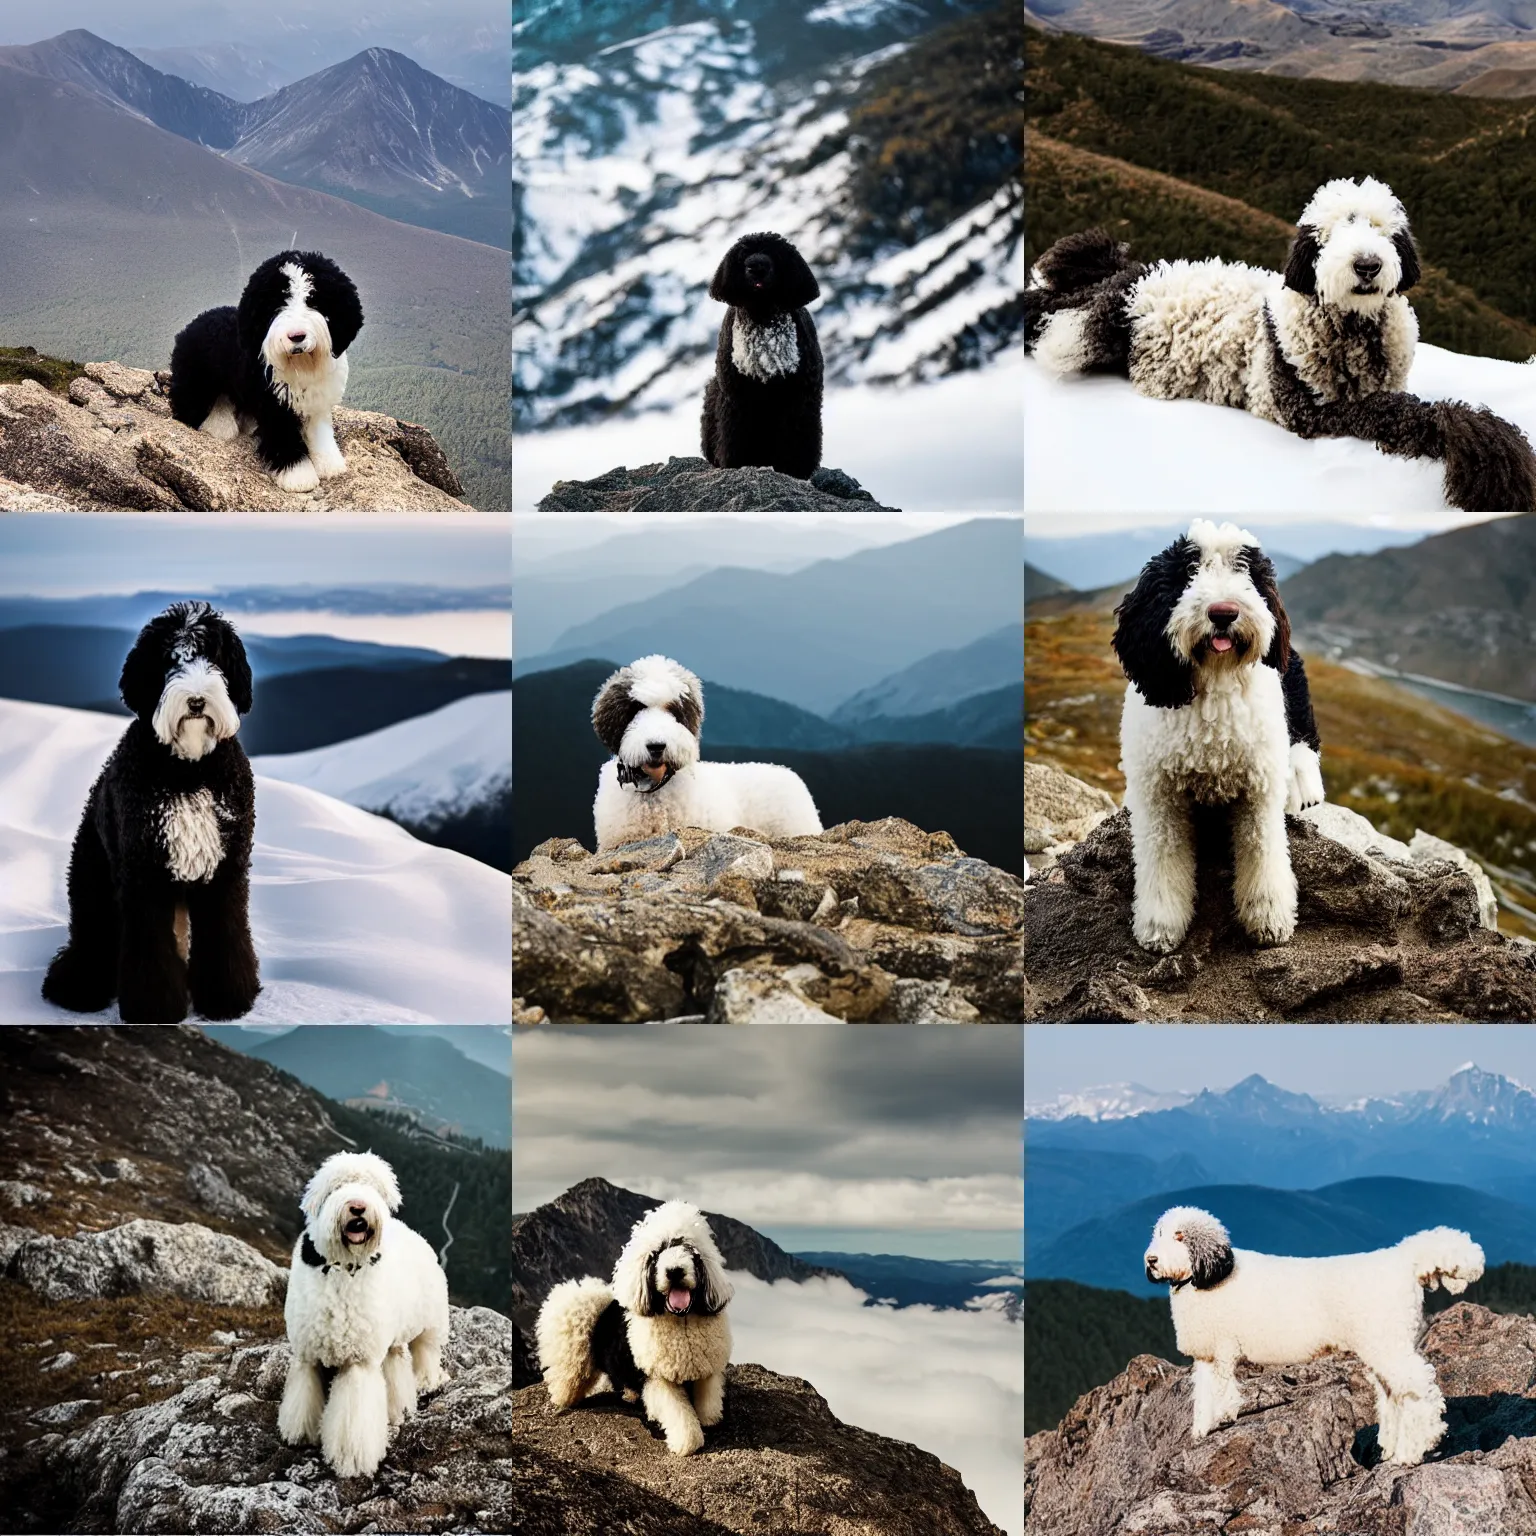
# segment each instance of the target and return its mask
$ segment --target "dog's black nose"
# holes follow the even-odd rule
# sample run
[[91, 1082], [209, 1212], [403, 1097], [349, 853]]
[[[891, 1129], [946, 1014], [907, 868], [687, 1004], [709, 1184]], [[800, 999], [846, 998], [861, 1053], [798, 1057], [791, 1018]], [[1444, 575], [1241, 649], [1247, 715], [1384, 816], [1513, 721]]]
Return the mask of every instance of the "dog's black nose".
[[749, 280], [758, 283], [766, 282], [772, 274], [773, 269], [772, 260], [761, 252], [748, 257], [745, 263], [745, 270]]
[[1220, 602], [1209, 605], [1207, 612], [1211, 623], [1219, 630], [1223, 630], [1238, 618], [1241, 610], [1237, 603]]
[[646, 746], [649, 756], [658, 760], [664, 755], [665, 747], [665, 743], [661, 742], [647, 742]]
[[199, 714], [203, 711], [205, 704], [205, 699], [201, 696], [193, 696], [187, 700], [187, 706], [190, 712], [195, 714]]
[[678, 1267], [672, 1267], [665, 1272], [669, 1288], [676, 1288], [682, 1285], [684, 1278], [684, 1271]]
[[1353, 264], [1354, 271], [1362, 282], [1369, 282], [1374, 280], [1382, 269], [1382, 262], [1379, 258], [1372, 256], [1361, 256], [1356, 258]]

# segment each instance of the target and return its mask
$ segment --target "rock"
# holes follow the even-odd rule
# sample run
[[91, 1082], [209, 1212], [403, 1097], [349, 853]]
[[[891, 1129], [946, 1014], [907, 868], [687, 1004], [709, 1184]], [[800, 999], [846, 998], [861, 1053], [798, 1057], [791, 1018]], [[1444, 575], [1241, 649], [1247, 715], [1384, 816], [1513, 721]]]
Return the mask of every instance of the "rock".
[[31, 379], [0, 385], [0, 510], [72, 510], [321, 511], [337, 510], [411, 512], [467, 510], [462, 485], [427, 429], [386, 415], [342, 407], [335, 412], [336, 437], [348, 461], [348, 471], [308, 493], [282, 492], [260, 464], [250, 436], [226, 443], [172, 420], [166, 391], [169, 375], [97, 361], [71, 382], [67, 399]]
[[[208, 1375], [209, 1356], [195, 1357], [187, 1373], [198, 1373], [173, 1395], [143, 1408], [98, 1417], [77, 1431], [34, 1439], [0, 1478], [13, 1490], [12, 1517], [25, 1508], [27, 1522], [9, 1527], [18, 1530], [96, 1529], [123, 1532], [218, 1532], [315, 1531], [492, 1532], [518, 1529], [511, 1480], [511, 1320], [486, 1308], [454, 1309], [444, 1360], [450, 1378], [442, 1390], [422, 1399], [417, 1416], [395, 1431], [387, 1458], [372, 1479], [339, 1480], [313, 1447], [288, 1447], [276, 1435], [276, 1413], [290, 1354], [285, 1340], [237, 1348], [217, 1359]], [[18, 1489], [30, 1490], [24, 1506], [13, 1501]]]
[[1166, 958], [1142, 950], [1129, 931], [1134, 872], [1128, 813], [1119, 810], [1062, 853], [1048, 876], [1032, 878], [1022, 897], [1031, 1018], [1043, 1020], [1113, 1020], [1255, 1022], [1278, 1019], [1377, 1022], [1536, 1018], [1536, 951], [1482, 924], [1486, 908], [1472, 872], [1425, 840], [1415, 846], [1380, 837], [1361, 816], [1326, 805], [1287, 820], [1291, 861], [1299, 886], [1299, 924], [1291, 943], [1260, 953], [1237, 922], [1233, 906], [1229, 833], [1220, 812], [1197, 816], [1199, 871], [1195, 920], [1180, 949]]
[[[1022, 1018], [1024, 982], [1019, 937], [1024, 915], [1024, 884], [1017, 876], [964, 855], [949, 836], [890, 819], [837, 825], [816, 836], [776, 840], [690, 828], [667, 838], [590, 855], [568, 840], [542, 844], [513, 872], [514, 952], [521, 1016], [531, 1022], [656, 1022], [691, 1015], [740, 1023], [770, 1013], [808, 1021], [807, 1008], [850, 1021], [903, 1022], [926, 1008], [943, 1021], [1016, 1022]], [[896, 990], [900, 981], [946, 984], [943, 990]], [[731, 972], [740, 972], [718, 1005], [715, 990]]]
[[1266, 1370], [1239, 1368], [1246, 1406], [1238, 1420], [1195, 1444], [1189, 1437], [1192, 1412], [1189, 1369], [1140, 1355], [1113, 1381], [1080, 1399], [1058, 1427], [1026, 1440], [1025, 1529], [1029, 1536], [1180, 1536], [1221, 1531], [1273, 1536], [1536, 1536], [1536, 1394], [1530, 1365], [1536, 1356], [1536, 1321], [1460, 1302], [1434, 1319], [1422, 1343], [1448, 1403], [1446, 1439], [1426, 1464], [1411, 1469], [1377, 1462], [1374, 1395], [1364, 1368], [1350, 1355], [1328, 1356], [1306, 1365]]
[[5, 1273], [51, 1301], [143, 1294], [173, 1296], [221, 1305], [258, 1307], [284, 1295], [287, 1272], [238, 1239], [193, 1223], [176, 1224], [140, 1219], [104, 1231], [63, 1239], [44, 1234], [22, 1244], [12, 1256]]
[[766, 468], [715, 469], [702, 458], [673, 456], [667, 462], [645, 465], [633, 470], [621, 466], [589, 481], [558, 481], [538, 505], [539, 512], [636, 511], [653, 512], [818, 511], [900, 511], [880, 505], [853, 480], [840, 470], [823, 468], [809, 482]]
[[1053, 765], [1027, 760], [1024, 766], [1024, 852], [1030, 856], [1032, 878], [1047, 874], [1063, 851], [1082, 839], [1117, 809], [1116, 800], [1107, 792], [1068, 775]]
[[[673, 1457], [646, 1425], [638, 1408], [625, 1408], [607, 1396], [556, 1416], [542, 1384], [514, 1392], [514, 1436], [539, 1470], [540, 1497], [530, 1514], [526, 1497], [519, 1498], [527, 1523], [518, 1528], [548, 1536], [573, 1530], [612, 1531], [622, 1528], [603, 1521], [615, 1478], [625, 1490], [626, 1508], [638, 1490], [657, 1521], [666, 1514], [649, 1503], [657, 1499], [674, 1508], [669, 1522], [640, 1526], [661, 1536], [755, 1536], [768, 1530], [793, 1529], [835, 1536], [1001, 1536], [956, 1473], [928, 1452], [839, 1422], [809, 1383], [750, 1364], [734, 1364], [728, 1369], [724, 1420], [708, 1432], [704, 1452], [685, 1458]], [[545, 1478], [558, 1477], [559, 1498], [551, 1498]]]
[[1471, 877], [1478, 899], [1478, 920], [1480, 926], [1491, 931], [1497, 929], [1497, 900], [1488, 876], [1481, 866], [1463, 850], [1451, 843], [1418, 829], [1407, 847], [1412, 860], [1423, 862], [1446, 860], [1454, 863]]
[[189, 1167], [187, 1175], [187, 1190], [198, 1204], [215, 1214], [233, 1217], [259, 1215], [260, 1207], [234, 1189], [220, 1167], [203, 1161], [196, 1161]]
[[825, 984], [826, 978], [812, 966], [795, 966], [782, 973], [764, 970], [735, 969], [725, 972], [716, 983], [706, 1021], [719, 1024], [823, 1024], [840, 1022], [838, 1017], [825, 1012], [807, 999], [799, 986], [810, 975]]
[[26, 1243], [38, 1237], [39, 1233], [34, 1229], [29, 1227], [0, 1223], [0, 1274], [4, 1273], [14, 1254]]
[[976, 1022], [980, 1017], [978, 1010], [960, 994], [952, 992], [949, 980], [926, 980], [915, 978], [900, 978], [894, 983], [892, 1002], [892, 1021], [901, 1023]]

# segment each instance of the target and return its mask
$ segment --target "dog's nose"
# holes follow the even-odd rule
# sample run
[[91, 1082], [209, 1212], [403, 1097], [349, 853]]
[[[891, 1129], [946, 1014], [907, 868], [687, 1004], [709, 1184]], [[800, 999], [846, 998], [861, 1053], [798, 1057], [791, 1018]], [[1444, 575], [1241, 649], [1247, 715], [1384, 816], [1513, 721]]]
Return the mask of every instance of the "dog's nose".
[[1382, 269], [1382, 260], [1373, 256], [1365, 255], [1356, 258], [1353, 264], [1354, 271], [1362, 282], [1368, 282], [1373, 281]]
[[1237, 619], [1241, 611], [1238, 604], [1229, 602], [1220, 602], [1209, 605], [1207, 610], [1208, 618], [1217, 629], [1224, 629]]
[[353, 1215], [364, 1215], [366, 1207], [361, 1204], [350, 1204], [349, 1209]]
[[680, 1268], [675, 1267], [667, 1269], [666, 1276], [669, 1286], [675, 1288], [681, 1286], [684, 1278], [684, 1271]]
[[653, 758], [659, 759], [663, 756], [665, 749], [665, 743], [661, 742], [646, 742], [647, 753]]
[[187, 704], [189, 711], [196, 714], [200, 714], [203, 710], [205, 705], [205, 699], [201, 696], [194, 696], [188, 699]]
[[294, 343], [301, 343], [307, 340], [307, 332], [303, 331], [292, 331], [288, 333], [288, 339]]

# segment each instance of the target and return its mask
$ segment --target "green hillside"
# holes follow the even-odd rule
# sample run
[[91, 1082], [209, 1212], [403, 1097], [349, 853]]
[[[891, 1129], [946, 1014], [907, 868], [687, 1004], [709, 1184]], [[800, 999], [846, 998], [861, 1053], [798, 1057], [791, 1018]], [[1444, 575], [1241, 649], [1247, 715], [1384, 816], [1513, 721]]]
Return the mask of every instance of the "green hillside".
[[1028, 29], [1026, 51], [1027, 258], [1031, 262], [1059, 236], [1097, 223], [1129, 242], [1140, 259], [1219, 256], [1279, 268], [1293, 222], [1317, 186], [1331, 177], [1373, 175], [1390, 183], [1408, 210], [1426, 265], [1425, 282], [1412, 293], [1424, 340], [1447, 348], [1522, 361], [1536, 352], [1536, 279], [1528, 255], [1536, 229], [1536, 159], [1527, 142], [1536, 105], [1373, 84], [1302, 80], [1173, 64], [1127, 47]]

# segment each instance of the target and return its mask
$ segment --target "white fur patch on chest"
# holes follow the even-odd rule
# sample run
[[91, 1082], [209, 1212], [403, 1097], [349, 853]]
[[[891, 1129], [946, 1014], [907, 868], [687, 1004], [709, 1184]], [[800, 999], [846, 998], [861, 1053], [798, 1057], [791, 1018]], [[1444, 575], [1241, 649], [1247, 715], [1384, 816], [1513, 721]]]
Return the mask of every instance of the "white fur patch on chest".
[[761, 380], [794, 373], [799, 365], [798, 340], [793, 316], [785, 314], [759, 326], [739, 310], [733, 315], [732, 361], [737, 370], [746, 376]]
[[211, 790], [205, 787], [192, 793], [169, 797], [162, 805], [160, 825], [166, 852], [167, 867], [175, 880], [193, 883], [207, 881], [213, 877], [223, 857], [222, 839], [219, 825], [220, 812]]
[[349, 373], [349, 357], [324, 356], [310, 362], [300, 358], [286, 364], [282, 370], [268, 369], [275, 395], [305, 422], [328, 416], [342, 401]]

